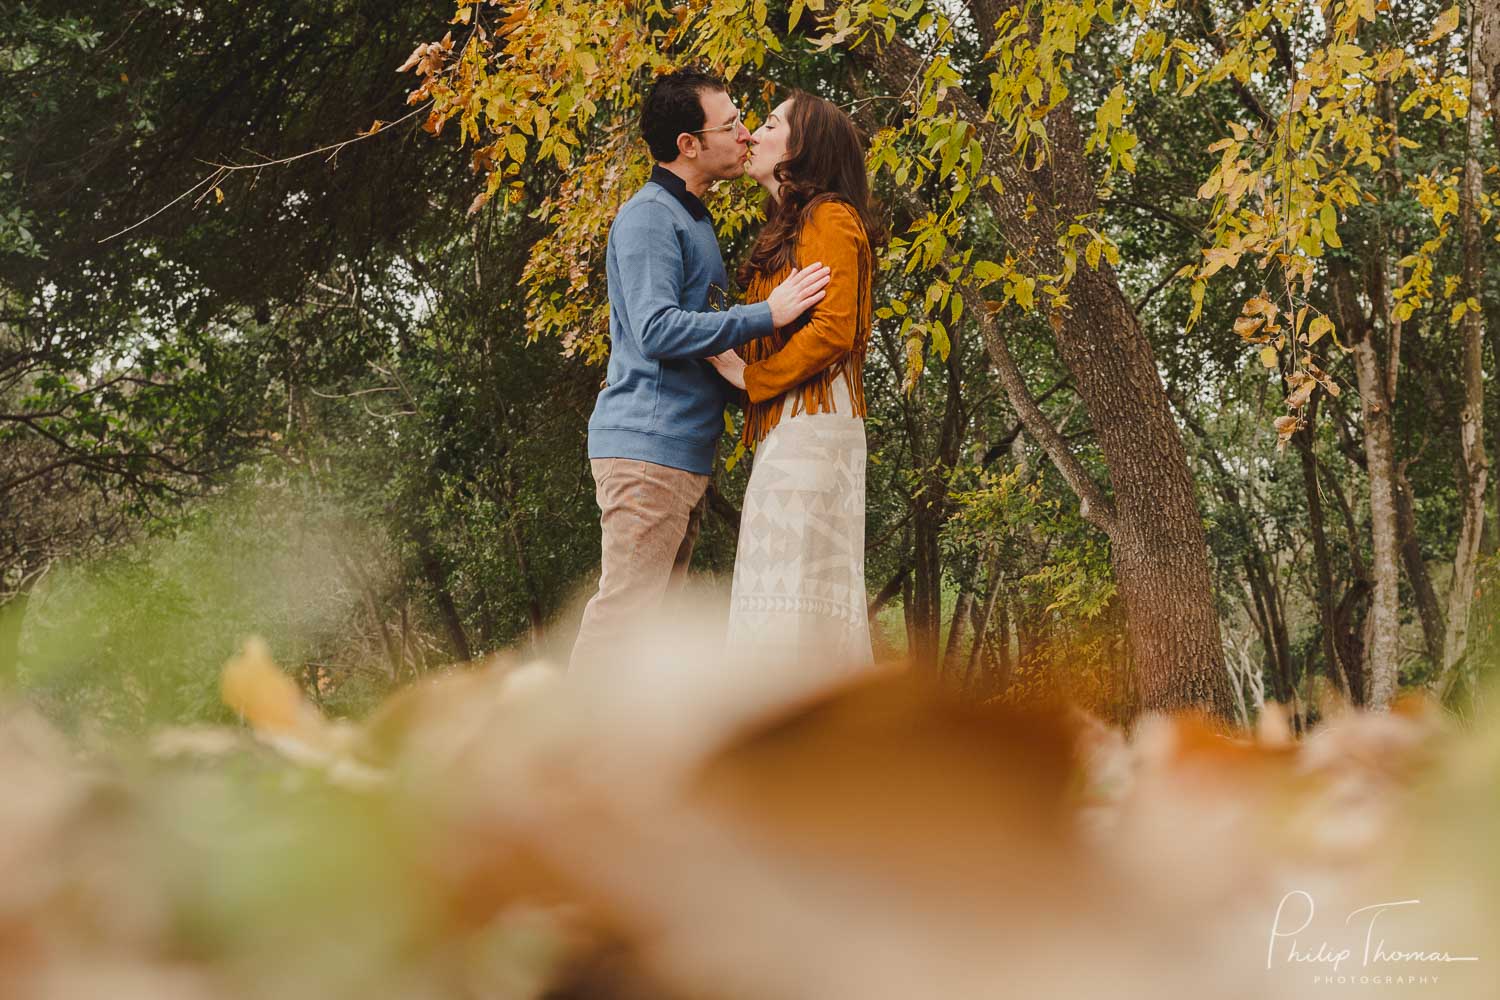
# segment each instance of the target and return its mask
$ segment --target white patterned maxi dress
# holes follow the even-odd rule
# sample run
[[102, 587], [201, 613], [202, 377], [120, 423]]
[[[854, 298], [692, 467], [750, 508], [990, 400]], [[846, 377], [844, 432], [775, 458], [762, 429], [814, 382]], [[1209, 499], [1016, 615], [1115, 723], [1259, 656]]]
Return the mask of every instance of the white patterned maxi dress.
[[735, 658], [797, 665], [834, 677], [853, 673], [873, 663], [864, 577], [866, 440], [863, 418], [855, 415], [846, 380], [840, 375], [830, 385], [836, 412], [791, 414], [796, 389], [783, 396], [781, 418], [757, 447], [744, 501], [732, 586], [727, 651]]

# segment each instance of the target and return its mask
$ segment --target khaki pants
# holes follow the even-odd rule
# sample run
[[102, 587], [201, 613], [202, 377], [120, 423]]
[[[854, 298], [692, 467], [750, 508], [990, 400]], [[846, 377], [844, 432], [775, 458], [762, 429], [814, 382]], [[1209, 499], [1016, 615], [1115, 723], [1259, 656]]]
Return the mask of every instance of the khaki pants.
[[585, 609], [569, 668], [609, 667], [621, 636], [659, 608], [668, 591], [680, 588], [685, 579], [704, 510], [709, 477], [643, 461], [611, 458], [590, 460], [601, 514], [602, 547], [600, 587]]

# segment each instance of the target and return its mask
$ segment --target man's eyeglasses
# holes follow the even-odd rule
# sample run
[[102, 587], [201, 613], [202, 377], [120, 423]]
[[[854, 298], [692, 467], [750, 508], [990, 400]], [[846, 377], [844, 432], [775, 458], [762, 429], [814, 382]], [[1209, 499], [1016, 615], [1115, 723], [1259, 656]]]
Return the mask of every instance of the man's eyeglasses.
[[701, 135], [713, 133], [733, 133], [738, 131], [742, 126], [742, 119], [738, 114], [734, 120], [723, 125], [690, 131], [686, 134]]

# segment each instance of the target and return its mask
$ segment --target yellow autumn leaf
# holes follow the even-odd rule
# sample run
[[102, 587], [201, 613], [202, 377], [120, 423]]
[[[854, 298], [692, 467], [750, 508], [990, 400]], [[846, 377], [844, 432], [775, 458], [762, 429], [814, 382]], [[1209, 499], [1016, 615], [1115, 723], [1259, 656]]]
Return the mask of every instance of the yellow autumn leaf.
[[1325, 316], [1318, 316], [1312, 320], [1308, 330], [1307, 341], [1309, 345], [1314, 344], [1325, 335], [1333, 331], [1333, 323]]
[[1259, 358], [1264, 367], [1271, 369], [1277, 368], [1279, 364], [1279, 356], [1275, 346], [1267, 345], [1262, 347], [1259, 353]]
[[1455, 5], [1442, 13], [1435, 21], [1431, 32], [1422, 44], [1430, 44], [1452, 32], [1457, 28], [1460, 16], [1459, 7]]
[[1306, 405], [1318, 383], [1311, 377], [1305, 375], [1294, 381], [1295, 387], [1286, 400], [1286, 404], [1289, 408], [1298, 409]]
[[1232, 268], [1238, 264], [1241, 255], [1228, 247], [1215, 247], [1204, 251], [1205, 265], [1202, 276], [1206, 278], [1210, 277], [1226, 266]]
[[1127, 108], [1123, 84], [1117, 83], [1103, 103], [1096, 112], [1096, 122], [1103, 129], [1111, 126], [1116, 127], [1122, 125]]
[[1246, 316], [1241, 316], [1234, 321], [1233, 328], [1236, 333], [1243, 338], [1248, 339], [1254, 336], [1264, 321], [1262, 317]]
[[1034, 305], [1034, 298], [1035, 280], [1030, 277], [1025, 277], [1015, 283], [1013, 293], [1015, 300], [1022, 308], [1031, 309]]

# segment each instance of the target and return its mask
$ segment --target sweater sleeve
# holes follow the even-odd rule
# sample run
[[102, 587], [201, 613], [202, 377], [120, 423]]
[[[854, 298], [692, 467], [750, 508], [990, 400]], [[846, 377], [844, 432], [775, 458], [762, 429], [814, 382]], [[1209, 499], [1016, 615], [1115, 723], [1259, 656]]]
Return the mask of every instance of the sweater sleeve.
[[685, 267], [683, 253], [667, 207], [647, 201], [630, 207], [617, 218], [612, 234], [622, 281], [621, 291], [629, 320], [644, 357], [657, 361], [706, 358], [773, 331], [769, 304], [737, 305], [722, 311], [691, 312], [680, 306]]
[[782, 349], [767, 359], [747, 366], [744, 373], [748, 398], [753, 404], [768, 401], [823, 371], [853, 350], [857, 330], [861, 272], [861, 248], [867, 238], [853, 210], [840, 202], [829, 202], [816, 206], [799, 239], [797, 259], [806, 264], [820, 262], [830, 267], [830, 278], [824, 299], [814, 306], [805, 324], [791, 333]]

